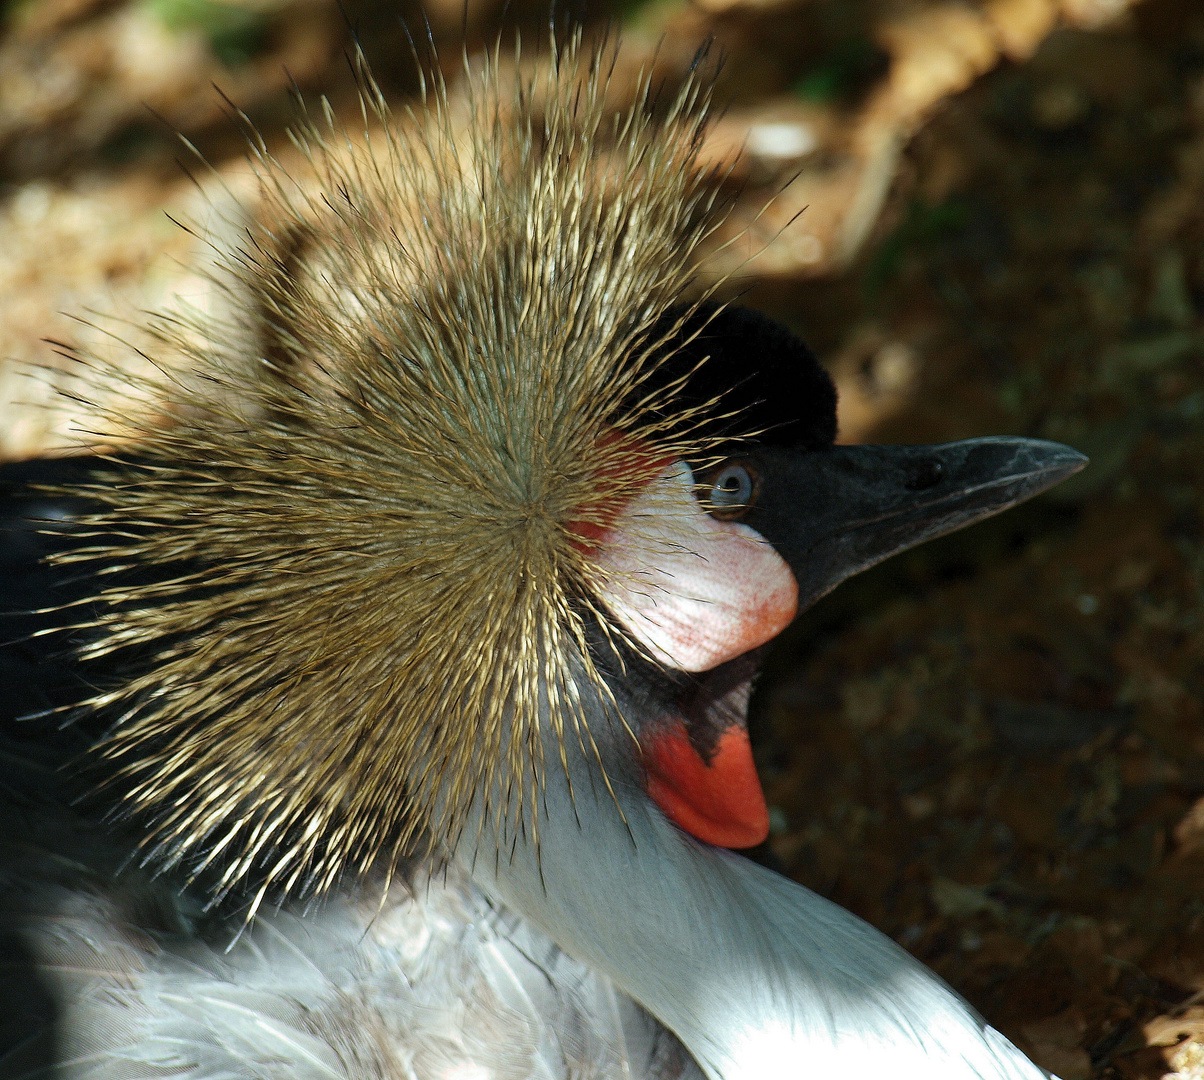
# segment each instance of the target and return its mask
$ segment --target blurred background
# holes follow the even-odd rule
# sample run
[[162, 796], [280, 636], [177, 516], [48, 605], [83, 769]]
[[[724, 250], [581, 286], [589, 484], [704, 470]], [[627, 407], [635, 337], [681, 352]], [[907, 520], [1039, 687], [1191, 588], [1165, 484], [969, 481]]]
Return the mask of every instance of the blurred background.
[[[1096, 1077], [1204, 1079], [1204, 322], [1204, 6], [1197, 0], [624, 0], [556, 9], [592, 32], [621, 28], [618, 85], [647, 69], [672, 85], [709, 37], [723, 62], [716, 96], [724, 108], [702, 155], [730, 167], [735, 206], [715, 269], [734, 275], [727, 288], [800, 331], [838, 380], [843, 441], [936, 442], [989, 433], [1064, 440], [1092, 456], [1092, 466], [1050, 497], [892, 561], [837, 590], [786, 635], [754, 703], [754, 741], [772, 811], [773, 836], [756, 857], [868, 918], [944, 976], [1038, 1061], [1068, 1080]], [[88, 312], [129, 317], [197, 292], [197, 240], [172, 219], [204, 220], [212, 202], [249, 190], [244, 143], [228, 113], [240, 108], [286, 160], [291, 82], [354, 121], [357, 110], [346, 53], [355, 29], [390, 100], [413, 98], [418, 79], [407, 32], [433, 39], [453, 90], [468, 53], [518, 30], [531, 53], [547, 35], [549, 3], [430, 0], [423, 9], [375, 0], [3, 0], [0, 17], [0, 461], [37, 456], [71, 443], [72, 401], [56, 396], [68, 365], [43, 338], [94, 350], [104, 343]], [[181, 132], [210, 165], [184, 174]]]

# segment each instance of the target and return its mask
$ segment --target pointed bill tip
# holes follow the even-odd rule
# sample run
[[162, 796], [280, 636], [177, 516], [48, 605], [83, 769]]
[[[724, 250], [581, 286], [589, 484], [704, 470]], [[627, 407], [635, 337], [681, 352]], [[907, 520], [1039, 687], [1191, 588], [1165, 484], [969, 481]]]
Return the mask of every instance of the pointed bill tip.
[[[1087, 456], [1067, 445], [1040, 439], [1000, 437], [986, 437], [946, 445], [950, 448], [963, 447], [985, 451], [997, 450], [1005, 463], [996, 479], [998, 483], [1012, 482], [1024, 485], [1023, 499], [1053, 486], [1086, 467], [1090, 463]], [[1035, 485], [1030, 491], [1026, 483]]]
[[919, 473], [906, 483], [919, 497], [912, 512], [927, 504], [933, 512], [919, 515], [935, 530], [918, 537], [916, 542], [954, 530], [1025, 501], [1053, 487], [1088, 466], [1089, 458], [1071, 447], [1051, 441], [1017, 437], [985, 437], [928, 447], [869, 447]]

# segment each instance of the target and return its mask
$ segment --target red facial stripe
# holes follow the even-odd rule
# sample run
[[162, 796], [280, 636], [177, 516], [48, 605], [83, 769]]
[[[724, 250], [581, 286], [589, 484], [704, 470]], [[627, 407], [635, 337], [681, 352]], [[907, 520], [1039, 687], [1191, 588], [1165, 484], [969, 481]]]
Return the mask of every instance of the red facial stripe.
[[[650, 481], [660, 474], [672, 462], [672, 458], [655, 452], [647, 442], [618, 431], [611, 431], [598, 441], [599, 453], [605, 452], [606, 466], [599, 471], [599, 486], [603, 488], [605, 479], [621, 476], [631, 480], [643, 477]], [[577, 537], [573, 545], [584, 552], [594, 551], [605, 541], [615, 521], [626, 506], [626, 502], [612, 501], [592, 508], [591, 520], [576, 520], [568, 522], [566, 526], [569, 533]], [[638, 483], [631, 488], [633, 492], [638, 489]]]
[[644, 751], [648, 794], [670, 820], [699, 840], [718, 847], [743, 848], [754, 846], [765, 840], [769, 832], [769, 815], [763, 791], [756, 772], [747, 730], [738, 726], [731, 726], [720, 738], [716, 752], [708, 766], [693, 746], [682, 723], [644, 739]]

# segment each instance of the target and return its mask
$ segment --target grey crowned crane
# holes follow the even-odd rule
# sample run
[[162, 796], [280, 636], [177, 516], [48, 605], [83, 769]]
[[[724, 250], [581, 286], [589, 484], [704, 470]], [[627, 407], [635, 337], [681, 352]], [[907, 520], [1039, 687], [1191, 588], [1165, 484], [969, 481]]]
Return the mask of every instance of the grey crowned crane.
[[[0, 768], [5, 964], [3, 1077], [387, 1080], [918, 1078], [925, 1080], [1035, 1080], [1046, 1076], [935, 975], [856, 916], [732, 851], [764, 840], [769, 822], [744, 715], [761, 648], [839, 581], [897, 551], [1011, 506], [1078, 470], [1085, 459], [1056, 443], [994, 437], [930, 447], [837, 446], [833, 383], [801, 341], [760, 314], [716, 303], [696, 282], [721, 208], [716, 179], [695, 165], [707, 114], [705, 81], [620, 109], [608, 103], [606, 55], [567, 43], [531, 75], [504, 75], [497, 60], [472, 76], [465, 105], [435, 86], [421, 110], [394, 116], [364, 73], [365, 134], [302, 115], [294, 134], [309, 173], [288, 173], [254, 142], [262, 201], [218, 273], [229, 316], [201, 324], [165, 318], [151, 328], [192, 370], [134, 388], [156, 402], [150, 417], [100, 416], [123, 435], [123, 451], [7, 508], [10, 593], [53, 574], [69, 582], [54, 625], [72, 636], [91, 687], [61, 741], [91, 744], [65, 771], [34, 720], [8, 727]], [[117, 377], [94, 361], [88, 378]]]

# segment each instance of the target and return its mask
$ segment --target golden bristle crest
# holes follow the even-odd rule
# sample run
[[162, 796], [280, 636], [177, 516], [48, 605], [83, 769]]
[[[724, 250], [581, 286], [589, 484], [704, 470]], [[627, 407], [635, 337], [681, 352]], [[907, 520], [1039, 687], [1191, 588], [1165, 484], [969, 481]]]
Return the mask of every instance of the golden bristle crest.
[[420, 842], [454, 842], [474, 805], [501, 835], [538, 831], [537, 794], [545, 768], [539, 724], [590, 744], [578, 698], [582, 673], [601, 689], [587, 644], [603, 574], [585, 541], [686, 445], [690, 417], [673, 417], [672, 388], [649, 389], [658, 345], [651, 331], [688, 288], [701, 239], [714, 224], [715, 187], [694, 160], [705, 123], [707, 84], [695, 78], [660, 102], [645, 83], [632, 107], [607, 102], [610, 52], [572, 39], [527, 73], [494, 60], [468, 76], [469, 92], [453, 98], [439, 82], [418, 109], [394, 116], [361, 64], [364, 131], [304, 116], [293, 134], [309, 175], [285, 170], [253, 140], [262, 201], [238, 246], [224, 256], [234, 310], [223, 329], [168, 317], [153, 328], [162, 344], [187, 355], [193, 374], [158, 380], [159, 414], [136, 430], [137, 461], [114, 483], [90, 486], [96, 532], [122, 535], [65, 558], [161, 568], [153, 583], [115, 585], [99, 593], [101, 635], [85, 656], [152, 648], [149, 669], [91, 703], [120, 715], [100, 749], [120, 777], [125, 807], [146, 822], [147, 850], [161, 862], [216, 872], [218, 893], [246, 883], [281, 892], [322, 892], [344, 872], [392, 862]]

